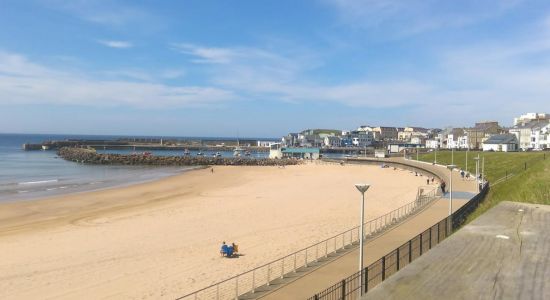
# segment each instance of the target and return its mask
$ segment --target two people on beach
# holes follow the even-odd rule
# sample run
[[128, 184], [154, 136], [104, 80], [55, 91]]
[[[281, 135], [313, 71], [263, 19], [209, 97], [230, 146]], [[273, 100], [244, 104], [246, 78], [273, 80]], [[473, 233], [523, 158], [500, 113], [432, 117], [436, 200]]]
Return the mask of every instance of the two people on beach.
[[233, 255], [233, 254], [238, 253], [238, 245], [237, 245], [234, 243], [230, 244], [232, 245], [227, 245], [225, 241], [223, 241], [220, 251], [221, 256], [230, 257], [234, 256]]

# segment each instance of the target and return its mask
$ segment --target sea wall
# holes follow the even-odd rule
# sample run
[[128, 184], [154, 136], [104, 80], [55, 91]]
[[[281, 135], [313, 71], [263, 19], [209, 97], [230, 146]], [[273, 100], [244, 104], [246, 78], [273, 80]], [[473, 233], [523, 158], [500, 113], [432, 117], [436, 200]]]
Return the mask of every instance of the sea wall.
[[64, 147], [57, 151], [58, 156], [66, 160], [85, 164], [106, 165], [139, 165], [162, 166], [190, 166], [209, 165], [264, 166], [295, 165], [300, 163], [300, 160], [290, 159], [265, 159], [245, 158], [239, 157], [233, 158], [211, 157], [185, 156], [161, 156], [134, 154], [125, 155], [117, 154], [101, 154], [92, 149]]

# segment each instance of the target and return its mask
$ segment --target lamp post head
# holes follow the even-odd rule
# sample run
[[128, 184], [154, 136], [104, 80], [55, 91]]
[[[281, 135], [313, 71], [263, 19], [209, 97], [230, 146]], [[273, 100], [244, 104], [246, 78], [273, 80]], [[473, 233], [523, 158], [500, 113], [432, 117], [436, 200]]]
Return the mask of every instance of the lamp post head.
[[361, 183], [359, 184], [355, 184], [355, 186], [359, 192], [360, 191], [363, 195], [370, 187], [370, 184], [367, 184]]
[[479, 157], [475, 157], [474, 156], [473, 160], [477, 161], [481, 159]]
[[457, 167], [457, 165], [454, 165], [453, 164], [445, 166], [450, 170], [451, 170], [451, 171]]

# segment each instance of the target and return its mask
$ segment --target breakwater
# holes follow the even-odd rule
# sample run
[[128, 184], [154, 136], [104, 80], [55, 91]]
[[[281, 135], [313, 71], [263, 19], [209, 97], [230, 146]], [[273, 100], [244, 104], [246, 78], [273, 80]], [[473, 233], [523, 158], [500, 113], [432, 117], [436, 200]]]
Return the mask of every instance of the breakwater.
[[251, 152], [268, 152], [269, 148], [264, 140], [250, 139], [208, 139], [204, 140], [200, 139], [174, 139], [152, 138], [118, 138], [116, 139], [76, 139], [54, 140], [46, 140], [40, 143], [26, 143], [22, 145], [22, 150], [56, 150], [65, 147], [84, 147], [107, 150], [114, 150], [129, 149], [145, 151], [158, 150], [196, 150], [227, 151], [232, 150], [236, 147], [242, 147]]
[[254, 166], [270, 166], [293, 165], [299, 164], [301, 161], [294, 159], [263, 159], [235, 157], [235, 158], [184, 156], [158, 156], [138, 154], [123, 155], [121, 154], [104, 154], [98, 153], [93, 149], [64, 147], [57, 151], [57, 155], [66, 160], [85, 164], [108, 165], [138, 165], [161, 166], [193, 166], [216, 165]]

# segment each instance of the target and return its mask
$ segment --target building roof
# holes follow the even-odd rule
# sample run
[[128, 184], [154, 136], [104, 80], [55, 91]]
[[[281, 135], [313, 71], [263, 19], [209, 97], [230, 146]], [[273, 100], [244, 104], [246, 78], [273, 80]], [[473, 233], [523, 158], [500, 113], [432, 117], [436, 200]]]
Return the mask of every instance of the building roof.
[[532, 120], [532, 121], [524, 123], [521, 123], [513, 127], [512, 129], [524, 129], [541, 128], [549, 124], [550, 120]]
[[517, 143], [517, 139], [515, 135], [513, 134], [498, 134], [490, 137], [483, 143], [486, 144], [515, 144]]
[[429, 129], [421, 127], [410, 127], [408, 128], [412, 128], [414, 132], [417, 132], [426, 133], [430, 130]]

